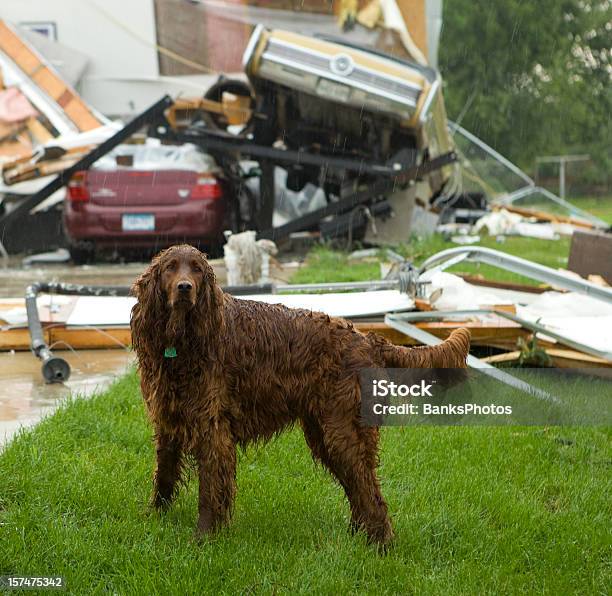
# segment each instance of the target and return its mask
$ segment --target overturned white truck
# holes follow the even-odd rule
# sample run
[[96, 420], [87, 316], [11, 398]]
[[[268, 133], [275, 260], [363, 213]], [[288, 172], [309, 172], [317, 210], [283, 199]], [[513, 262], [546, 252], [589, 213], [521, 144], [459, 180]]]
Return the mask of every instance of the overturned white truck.
[[[387, 189], [363, 204], [376, 216], [378, 236], [386, 241], [395, 241], [406, 237], [416, 199], [424, 204], [444, 192], [452, 175], [454, 155], [452, 139], [449, 133], [439, 73], [434, 69], [416, 62], [383, 54], [373, 49], [354, 45], [341, 38], [308, 37], [287, 31], [268, 30], [260, 26], [255, 30], [245, 51], [243, 65], [254, 91], [255, 103], [254, 115], [251, 121], [253, 137], [259, 143], [278, 146], [304, 153], [337, 158], [363, 164], [363, 168], [330, 167], [325, 162], [310, 164], [298, 160], [285, 166], [288, 172], [287, 187], [296, 190], [311, 182], [323, 188], [329, 202], [341, 201], [371, 187], [381, 176], [393, 181], [392, 190]], [[357, 220], [340, 222], [337, 215], [332, 226], [322, 224], [321, 231], [342, 233]], [[364, 225], [367, 219], [359, 215]], [[379, 208], [383, 201], [387, 208]]]

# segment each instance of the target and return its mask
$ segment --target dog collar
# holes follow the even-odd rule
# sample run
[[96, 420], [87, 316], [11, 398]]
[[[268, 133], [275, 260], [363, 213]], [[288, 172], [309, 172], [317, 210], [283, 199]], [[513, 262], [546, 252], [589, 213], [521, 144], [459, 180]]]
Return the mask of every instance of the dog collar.
[[167, 347], [164, 351], [164, 358], [173, 358], [177, 357], [176, 347], [172, 346], [171, 347]]

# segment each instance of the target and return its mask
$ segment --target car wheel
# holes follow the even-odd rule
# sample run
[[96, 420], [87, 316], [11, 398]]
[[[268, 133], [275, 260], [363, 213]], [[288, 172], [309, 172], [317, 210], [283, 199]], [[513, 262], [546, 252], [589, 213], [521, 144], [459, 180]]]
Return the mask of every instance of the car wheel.
[[95, 254], [95, 250], [92, 245], [83, 243], [84, 244], [76, 244], [70, 245], [69, 250], [71, 258], [74, 263], [78, 265], [87, 264], [92, 262]]
[[215, 259], [222, 258], [224, 255], [223, 245], [223, 241], [218, 241], [220, 242], [209, 245], [205, 247], [205, 251], [209, 259]]

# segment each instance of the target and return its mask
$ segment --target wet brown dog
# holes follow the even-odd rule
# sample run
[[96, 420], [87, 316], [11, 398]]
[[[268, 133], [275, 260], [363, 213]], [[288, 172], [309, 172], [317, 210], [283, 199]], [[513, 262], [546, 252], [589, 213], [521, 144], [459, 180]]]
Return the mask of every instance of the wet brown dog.
[[469, 345], [469, 332], [461, 329], [436, 348], [397, 348], [378, 335], [358, 333], [349, 322], [318, 313], [238, 299], [224, 293], [217, 284], [213, 271], [201, 251], [183, 244], [160, 252], [132, 288], [138, 300], [131, 313], [132, 342], [137, 354], [144, 400], [155, 430], [157, 458], [153, 497], [154, 507], [163, 508], [174, 498], [185, 455], [190, 454], [198, 461], [199, 485], [199, 533], [211, 532], [229, 520], [236, 490], [236, 446], [267, 439], [298, 420], [314, 458], [322, 463], [342, 485], [350, 504], [352, 529], [365, 529], [369, 540], [385, 546], [392, 538], [393, 532], [377, 476], [379, 429], [361, 425], [359, 371], [367, 367], [464, 367]]

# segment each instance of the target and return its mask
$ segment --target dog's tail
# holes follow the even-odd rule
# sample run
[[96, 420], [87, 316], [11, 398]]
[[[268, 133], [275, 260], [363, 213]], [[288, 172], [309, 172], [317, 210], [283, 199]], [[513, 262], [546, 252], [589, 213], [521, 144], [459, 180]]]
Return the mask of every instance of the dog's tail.
[[428, 346], [413, 348], [409, 348], [395, 345], [374, 334], [367, 334], [370, 341], [376, 344], [380, 350], [386, 367], [393, 368], [467, 368], [466, 360], [469, 352], [470, 342], [470, 332], [465, 328], [460, 328], [453, 331], [445, 341], [436, 346]]

